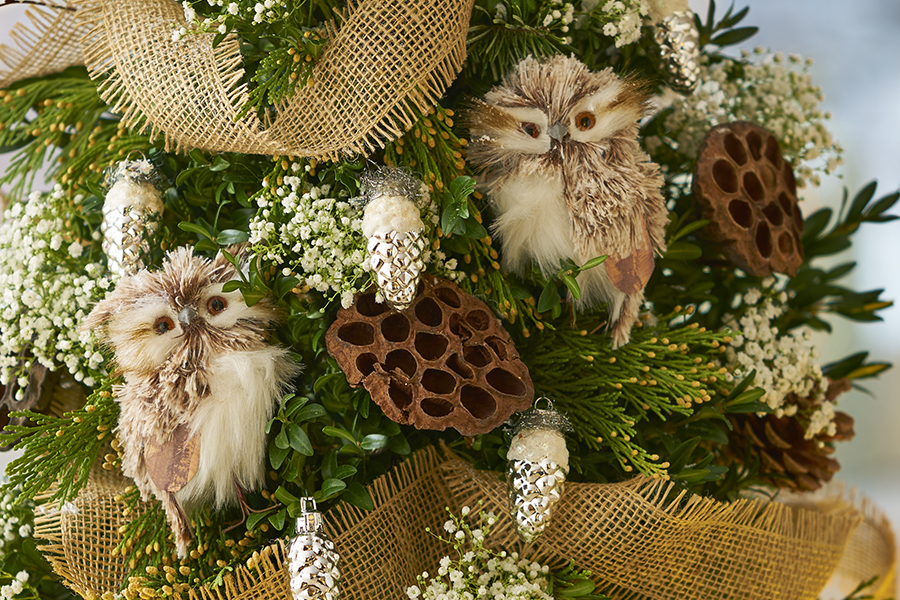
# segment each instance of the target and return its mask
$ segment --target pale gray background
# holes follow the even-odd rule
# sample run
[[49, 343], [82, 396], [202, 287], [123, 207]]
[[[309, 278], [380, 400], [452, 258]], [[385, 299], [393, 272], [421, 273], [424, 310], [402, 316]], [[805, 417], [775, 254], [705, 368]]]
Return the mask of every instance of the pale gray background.
[[[803, 208], [808, 215], [821, 205], [837, 206], [844, 184], [853, 192], [872, 179], [879, 179], [879, 196], [900, 188], [900, 32], [900, 0], [755, 0], [744, 24], [760, 26], [760, 34], [745, 43], [748, 47], [759, 45], [816, 59], [812, 72], [825, 94], [824, 107], [835, 115], [830, 127], [845, 148], [847, 164], [843, 168], [844, 179], [828, 178], [820, 189], [808, 192]], [[874, 498], [896, 523], [900, 521], [900, 367], [866, 385], [874, 395], [874, 399], [856, 391], [841, 398], [840, 407], [856, 417], [856, 440], [841, 446], [838, 456], [844, 467], [839, 476]], [[861, 289], [885, 287], [887, 298], [900, 298], [900, 221], [888, 225], [870, 226], [856, 237], [855, 259], [860, 263], [851, 283]], [[884, 311], [884, 324], [857, 325], [836, 319], [836, 335], [817, 339], [824, 363], [862, 349], [871, 351], [873, 357], [900, 365], [900, 307]], [[21, 7], [0, 7], [0, 41], [7, 42], [7, 31], [22, 14]], [[705, 17], [707, 0], [691, 0], [692, 8]], [[720, 14], [728, 5], [720, 1]], [[0, 170], [6, 164], [0, 157]]]

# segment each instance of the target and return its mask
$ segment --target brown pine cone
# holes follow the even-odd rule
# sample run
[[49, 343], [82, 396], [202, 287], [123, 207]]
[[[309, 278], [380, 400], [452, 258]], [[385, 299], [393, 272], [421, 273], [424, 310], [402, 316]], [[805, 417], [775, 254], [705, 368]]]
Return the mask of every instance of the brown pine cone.
[[[836, 431], [833, 436], [822, 433], [810, 439], [805, 439], [806, 424], [795, 416], [776, 417], [771, 414], [759, 417], [754, 414], [729, 415], [729, 419], [734, 428], [730, 433], [726, 452], [733, 461], [744, 464], [750, 459], [759, 457], [759, 479], [765, 483], [780, 488], [788, 488], [795, 491], [814, 491], [831, 480], [840, 467], [839, 463], [831, 456], [834, 452], [833, 442], [850, 440], [854, 436], [852, 416], [836, 410], [834, 420]], [[830, 381], [825, 396], [830, 402], [850, 388], [849, 380]], [[796, 404], [803, 408], [814, 408], [818, 403], [810, 398], [798, 398], [791, 394], [786, 400], [786, 404]]]

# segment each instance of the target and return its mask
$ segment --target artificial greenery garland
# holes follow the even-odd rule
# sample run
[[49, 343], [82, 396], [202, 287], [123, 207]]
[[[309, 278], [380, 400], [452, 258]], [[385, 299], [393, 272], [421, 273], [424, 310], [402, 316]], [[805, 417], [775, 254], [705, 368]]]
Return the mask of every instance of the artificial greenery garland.
[[[289, 156], [165, 152], [163, 143], [124, 126], [102, 101], [83, 67], [16, 83], [0, 93], [0, 149], [16, 153], [1, 182], [12, 185], [11, 226], [32, 227], [43, 236], [64, 235], [66, 247], [81, 246], [95, 259], [106, 168], [135, 153], [149, 158], [165, 178], [163, 224], [152, 244], [150, 264], [158, 267], [166, 250], [187, 244], [208, 255], [232, 243], [250, 242], [258, 258], [240, 286], [248, 303], [272, 295], [288, 314], [277, 340], [294, 351], [307, 366], [295, 393], [285, 397], [269, 428], [270, 487], [250, 497], [256, 512], [241, 529], [225, 532], [232, 515], [203, 514], [195, 519], [201, 551], [176, 569], [156, 505], [139, 509], [135, 493], [127, 496], [139, 515], [125, 531], [118, 551], [152, 589], [220, 582], [233, 563], [245, 561], [262, 538], [290, 534], [290, 519], [299, 515], [301, 496], [312, 495], [325, 508], [338, 500], [371, 509], [365, 485], [420, 447], [442, 441], [480, 467], [503, 471], [508, 441], [500, 430], [469, 439], [397, 425], [384, 416], [364, 390], [352, 389], [335, 361], [327, 356], [323, 337], [338, 308], [371, 284], [359, 260], [365, 241], [356, 231], [352, 205], [363, 171], [382, 164], [408, 168], [429, 187], [430, 273], [452, 278], [489, 304], [504, 321], [541, 394], [551, 396], [572, 421], [573, 481], [616, 482], [637, 473], [670, 478], [680, 487], [728, 499], [766, 478], [765, 464], [749, 459], [736, 466], [725, 451], [733, 415], [772, 412], [756, 369], [736, 370], [736, 345], [756, 294], [780, 295], [783, 310], [769, 322], [781, 333], [827, 328], [829, 312], [859, 321], [879, 320], [878, 311], [890, 306], [878, 290], [858, 292], [840, 284], [853, 265], [821, 269], [814, 259], [846, 250], [861, 224], [887, 222], [900, 193], [876, 199], [874, 182], [843, 202], [838, 216], [826, 208], [806, 217], [802, 241], [805, 257], [795, 277], [759, 278], [737, 270], [706, 240], [689, 184], [699, 135], [714, 122], [752, 118], [778, 135], [796, 170], [811, 183], [837, 166], [840, 150], [827, 133], [814, 88], [797, 59], [725, 58], [719, 50], [746, 40], [756, 29], [739, 26], [747, 10], [716, 17], [713, 2], [705, 22], [697, 18], [704, 55], [704, 83], [694, 95], [677, 99], [643, 126], [646, 149], [664, 171], [670, 216], [666, 252], [645, 291], [653, 309], [626, 347], [610, 351], [603, 309], [572, 316], [564, 296], [579, 293], [574, 276], [589, 265], [564, 264], [553, 278], [534, 273], [521, 278], [504, 273], [489, 233], [490, 211], [473, 184], [465, 162], [466, 132], [459, 120], [471, 98], [482, 94], [524, 56], [575, 52], [590, 68], [640, 74], [660, 92], [665, 82], [648, 29], [639, 27], [649, 8], [638, 2], [477, 1], [471, 17], [468, 61], [446, 96], [403, 135], [372, 155], [328, 162]], [[10, 481], [27, 499], [54, 486], [56, 499], [74, 499], [98, 456], [107, 469], [117, 469], [116, 447], [104, 448], [118, 416], [107, 362], [64, 317], [60, 326], [72, 341], [68, 352], [88, 355], [87, 364], [57, 357], [55, 368], [68, 368], [91, 392], [85, 407], [57, 418], [28, 412], [33, 424], [14, 428], [6, 438], [27, 451], [9, 468]], [[271, 117], [277, 103], [305, 84], [326, 40], [319, 33], [338, 5], [331, 0], [300, 0], [288, 3], [184, 2], [191, 28], [172, 30], [175, 38], [206, 30], [240, 35], [250, 99], [241, 110]], [[41, 232], [41, 224], [21, 221], [34, 176], [42, 169], [60, 188], [45, 202], [64, 226]], [[873, 377], [889, 366], [856, 354], [821, 369], [829, 379]], [[22, 352], [39, 355], [46, 343], [39, 337], [1, 348], [9, 365], [21, 365]], [[766, 108], [766, 98], [786, 87], [797, 96], [799, 110], [783, 114]], [[73, 269], [68, 260], [52, 257], [35, 268], [40, 274], [62, 277]], [[38, 307], [7, 304], [2, 326], [23, 322]], [[323, 263], [306, 248], [318, 236], [330, 253]], [[758, 95], [727, 103], [740, 89], [753, 89]], [[323, 277], [346, 268], [337, 286]], [[833, 158], [821, 165], [806, 163], [822, 154]], [[795, 123], [804, 133], [787, 139]], [[301, 215], [297, 229], [283, 229]], [[309, 223], [316, 235], [299, 233]]]

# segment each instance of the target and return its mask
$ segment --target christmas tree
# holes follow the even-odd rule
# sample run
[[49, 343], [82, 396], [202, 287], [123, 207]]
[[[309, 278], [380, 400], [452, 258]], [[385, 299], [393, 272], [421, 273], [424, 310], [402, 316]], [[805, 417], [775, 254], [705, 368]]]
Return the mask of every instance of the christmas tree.
[[[0, 149], [12, 158], [0, 181], [12, 190], [0, 232], [0, 374], [7, 445], [23, 451], [9, 466], [2, 510], [7, 532], [0, 573], [3, 597], [192, 597], [510, 597], [523, 598], [814, 597], [836, 571], [849, 583], [844, 593], [888, 598], [895, 584], [893, 537], [875, 511], [827, 488], [836, 471], [835, 444], [853, 437], [853, 418], [836, 408], [842, 392], [890, 367], [862, 352], [822, 365], [809, 332], [830, 330], [832, 316], [874, 322], [891, 303], [877, 290], [854, 290], [845, 282], [855, 263], [824, 267], [822, 259], [847, 251], [856, 232], [887, 221], [900, 193], [878, 195], [875, 182], [844, 196], [840, 209], [807, 210], [798, 196], [838, 169], [843, 159], [804, 58], [763, 50], [733, 52], [755, 34], [744, 8], [715, 6], [698, 16], [681, 0], [413, 0], [402, 1], [86, 0], [40, 4], [0, 54]], [[838, 564], [868, 556], [868, 571]], [[53, 192], [38, 193], [39, 176], [53, 183]]]

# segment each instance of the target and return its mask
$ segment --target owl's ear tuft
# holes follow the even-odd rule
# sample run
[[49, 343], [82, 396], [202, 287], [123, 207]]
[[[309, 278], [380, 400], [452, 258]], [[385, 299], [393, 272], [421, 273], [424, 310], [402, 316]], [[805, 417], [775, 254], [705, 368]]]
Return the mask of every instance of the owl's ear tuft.
[[118, 308], [122, 305], [114, 291], [106, 296], [107, 297], [96, 304], [93, 309], [84, 319], [79, 327], [79, 331], [94, 331], [97, 338], [105, 341], [107, 338], [106, 324], [108, 324], [115, 314]]

